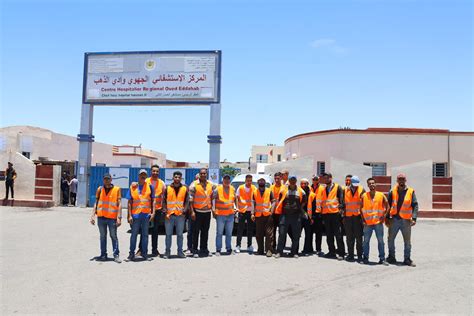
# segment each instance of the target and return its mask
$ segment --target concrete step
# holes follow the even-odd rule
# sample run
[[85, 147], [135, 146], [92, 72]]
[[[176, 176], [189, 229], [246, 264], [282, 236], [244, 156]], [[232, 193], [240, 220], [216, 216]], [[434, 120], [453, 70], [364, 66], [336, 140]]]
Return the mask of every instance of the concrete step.
[[47, 208], [52, 207], [54, 206], [54, 202], [49, 200], [24, 200], [18, 199], [20, 200], [7, 199], [9, 200], [2, 199], [1, 202], [3, 206], [27, 207]]

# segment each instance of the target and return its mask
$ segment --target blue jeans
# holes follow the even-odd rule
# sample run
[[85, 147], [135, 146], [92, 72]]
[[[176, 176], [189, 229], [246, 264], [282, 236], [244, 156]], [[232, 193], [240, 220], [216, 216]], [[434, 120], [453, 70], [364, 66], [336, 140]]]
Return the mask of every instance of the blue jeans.
[[234, 225], [234, 214], [229, 214], [231, 215], [220, 215], [216, 216], [217, 225], [216, 244], [216, 251], [220, 253], [222, 246], [222, 239], [225, 228], [225, 232], [226, 240], [225, 238], [226, 246], [226, 250], [230, 252], [232, 249], [231, 245], [233, 225]]
[[411, 224], [410, 220], [407, 220], [399, 218], [392, 218], [390, 226], [388, 232], [388, 241], [389, 257], [395, 258], [395, 239], [399, 231], [401, 231], [403, 237], [404, 243], [404, 260], [410, 259], [411, 253]]
[[119, 255], [119, 246], [118, 242], [117, 233], [116, 219], [111, 219], [103, 217], [98, 217], [97, 225], [99, 229], [100, 237], [100, 244], [101, 256], [107, 256], [107, 227], [109, 230], [109, 232], [112, 243], [113, 252], [114, 256]]
[[165, 225], [166, 237], [165, 241], [166, 247], [166, 254], [169, 254], [171, 249], [173, 230], [174, 227], [176, 227], [178, 254], [181, 254], [183, 251], [183, 234], [185, 222], [185, 216], [183, 215], [180, 216], [172, 215], [171, 214], [170, 219], [165, 219]]
[[141, 233], [141, 243], [140, 248], [142, 251], [142, 256], [145, 257], [147, 256], [148, 246], [148, 238], [149, 216], [145, 217], [146, 216], [141, 216], [137, 218], [133, 218], [131, 234], [130, 241], [130, 255], [134, 255], [136, 246], [137, 236], [140, 231]]
[[384, 244], [383, 237], [384, 228], [382, 223], [379, 224], [375, 225], [364, 225], [363, 234], [364, 234], [363, 247], [363, 255], [365, 259], [369, 259], [370, 240], [373, 232], [374, 230], [375, 232], [378, 243], [379, 260], [385, 260]]

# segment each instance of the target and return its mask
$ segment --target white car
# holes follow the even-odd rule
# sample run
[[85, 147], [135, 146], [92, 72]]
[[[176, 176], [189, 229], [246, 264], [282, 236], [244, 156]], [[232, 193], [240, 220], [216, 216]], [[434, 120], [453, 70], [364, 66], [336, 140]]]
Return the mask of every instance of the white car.
[[[252, 176], [252, 182], [255, 186], [259, 186], [257, 184], [258, 179], [262, 178], [263, 177], [266, 181], [266, 187], [270, 187], [271, 184], [273, 184], [273, 178], [270, 176], [266, 174], [251, 174]], [[231, 181], [231, 185], [237, 190], [240, 185], [245, 183], [245, 178], [247, 174], [240, 174], [236, 176], [235, 176], [233, 180]]]

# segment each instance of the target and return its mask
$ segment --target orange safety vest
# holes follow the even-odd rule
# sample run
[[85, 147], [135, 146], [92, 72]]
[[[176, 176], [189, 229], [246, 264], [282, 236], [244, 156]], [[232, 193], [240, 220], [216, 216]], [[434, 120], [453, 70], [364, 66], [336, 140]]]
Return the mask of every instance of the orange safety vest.
[[199, 181], [198, 181], [194, 183], [195, 187], [195, 192], [193, 202], [193, 207], [196, 209], [210, 209], [212, 204], [211, 205], [212, 189], [212, 185], [213, 184], [208, 181], [207, 181], [205, 190], [202, 185]]
[[[317, 188], [315, 193], [313, 187], [311, 187], [312, 193], [314, 194], [312, 197], [310, 193], [311, 202], [310, 200], [308, 203], [308, 208], [311, 207], [311, 210], [312, 210], [312, 204], [315, 198], [316, 200], [316, 206], [315, 213], [320, 213], [322, 212], [321, 207], [321, 197], [322, 191], [326, 190], [325, 189], [325, 186], [320, 184]], [[308, 212], [311, 216], [312, 212], [310, 213], [308, 209]]]
[[145, 182], [142, 189], [141, 193], [139, 193], [139, 186], [137, 185], [134, 187], [130, 186], [131, 195], [133, 200], [132, 203], [132, 215], [143, 213], [147, 214], [151, 213], [151, 189], [149, 184]]
[[[413, 210], [412, 205], [412, 198], [414, 190], [412, 188], [408, 187], [405, 196], [404, 200], [400, 209], [399, 214], [401, 218], [409, 220], [412, 219], [412, 214]], [[392, 193], [392, 203], [390, 213], [391, 216], [396, 215], [398, 210], [398, 205], [397, 207], [398, 201], [398, 185], [397, 185], [393, 188]]]
[[[155, 210], [159, 210], [162, 209], [163, 195], [163, 189], [165, 185], [165, 184], [161, 179], [157, 179], [156, 184], [155, 186], [154, 184], [155, 194], [155, 200], [154, 198], [155, 206]], [[153, 185], [152, 181], [153, 182], [154, 182], [151, 177], [150, 177], [146, 179], [146, 182], [151, 185]]]
[[360, 215], [360, 209], [362, 205], [361, 200], [361, 194], [363, 189], [362, 186], [358, 186], [356, 190], [354, 195], [352, 195], [352, 192], [350, 187], [346, 187], [345, 190], [345, 216], [348, 217], [356, 216]]
[[272, 192], [270, 188], [265, 188], [264, 192], [262, 197], [260, 190], [258, 189], [255, 190], [253, 196], [255, 200], [255, 217], [267, 216], [271, 215], [271, 202], [270, 198], [271, 192]]
[[[275, 199], [278, 199], [280, 194], [280, 191], [285, 187], [282, 183], [278, 188], [275, 184], [270, 185], [270, 189], [273, 193]], [[278, 203], [274, 211], [275, 214], [282, 214], [282, 205], [281, 205]]]
[[104, 187], [99, 187], [100, 193], [96, 209], [96, 213], [98, 217], [103, 217], [113, 219], [117, 219], [118, 215], [119, 207], [120, 187], [115, 186], [110, 189], [108, 196]]
[[245, 213], [250, 206], [251, 208], [252, 202], [252, 197], [253, 193], [256, 189], [256, 187], [252, 184], [250, 189], [249, 192], [246, 192], [245, 187], [246, 189], [245, 184], [243, 184], [239, 186], [238, 191], [239, 195], [238, 200], [238, 211], [241, 213]]
[[383, 222], [384, 211], [385, 211], [383, 204], [384, 198], [384, 194], [380, 192], [376, 191], [373, 201], [369, 192], [364, 193], [362, 199], [362, 214], [366, 224], [370, 226], [379, 224]]
[[326, 189], [325, 187], [321, 192], [321, 198], [322, 214], [326, 214], [337, 213], [339, 212], [339, 202], [338, 198], [337, 193], [339, 186], [336, 182], [334, 185], [332, 189], [327, 196]]
[[184, 203], [186, 198], [187, 190], [187, 189], [183, 184], [178, 191], [178, 193], [176, 196], [176, 191], [174, 187], [170, 185], [168, 185], [166, 190], [167, 194], [167, 214], [170, 215], [175, 214], [173, 215], [179, 216], [183, 214], [184, 210]]
[[[283, 206], [283, 201], [287, 198], [288, 194], [289, 188], [288, 186], [285, 186], [283, 190], [281, 192], [281, 196], [282, 196], [277, 205], [281, 210]], [[297, 187], [297, 195], [299, 196], [300, 202], [301, 204], [303, 200], [303, 198], [304, 190], [299, 187]]]
[[231, 186], [229, 186], [229, 194], [225, 193], [224, 186], [220, 184], [217, 188], [217, 198], [215, 202], [215, 207], [217, 216], [218, 215], [225, 216], [230, 215], [234, 213], [235, 188]]

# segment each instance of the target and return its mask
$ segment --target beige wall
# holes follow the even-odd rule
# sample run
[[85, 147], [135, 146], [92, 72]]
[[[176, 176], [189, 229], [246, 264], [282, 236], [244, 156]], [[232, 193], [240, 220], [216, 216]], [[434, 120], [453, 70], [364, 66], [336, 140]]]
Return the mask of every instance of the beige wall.
[[[8, 152], [4, 151], [0, 153], [0, 167], [4, 170], [8, 167], [7, 163], [9, 161], [13, 163], [13, 167], [17, 173], [17, 177], [14, 183], [14, 189], [15, 199], [22, 200], [34, 200], [35, 180], [36, 171], [36, 167], [34, 163], [22, 155], [18, 153], [14, 152]], [[2, 181], [2, 189], [3, 193], [0, 197], [3, 198], [5, 195], [5, 188], [4, 181]]]
[[[41, 157], [46, 157], [51, 160], [62, 161], [76, 161], [78, 158], [79, 144], [76, 137], [60, 134], [39, 127], [23, 126], [13, 126], [0, 129], [2, 139], [4, 148], [0, 148], [0, 151], [6, 151], [19, 152], [23, 151], [22, 144], [26, 144], [31, 143], [30, 156], [30, 160], [37, 160]], [[121, 164], [130, 164], [134, 167], [140, 167], [140, 156], [114, 156], [112, 151], [113, 145], [97, 142], [92, 143], [92, 167], [99, 163], [104, 163], [108, 166], [118, 166]], [[155, 151], [146, 150], [158, 159], [148, 159], [149, 163], [149, 168], [152, 164], [156, 163], [162, 166], [166, 166], [166, 155]]]
[[[347, 133], [339, 133], [315, 135], [289, 141], [285, 145], [285, 151], [291, 155], [295, 153], [298, 157], [313, 156], [316, 169], [317, 161], [325, 161], [327, 170], [331, 171], [330, 158], [332, 157], [361, 164], [365, 162], [387, 162], [387, 171], [389, 176], [391, 168], [428, 160], [435, 162], [448, 162], [448, 135], [420, 134], [370, 134], [352, 133], [348, 131]], [[451, 160], [474, 164], [474, 137], [467, 135], [450, 135], [450, 146]]]
[[[257, 154], [258, 154], [268, 155], [268, 162], [266, 163], [277, 163], [278, 161], [278, 155], [281, 155], [281, 161], [287, 160], [286, 159], [285, 150], [285, 146], [261, 146], [253, 145], [251, 151], [251, 162], [256, 164], [257, 160]], [[273, 155], [270, 155], [270, 153], [273, 149]]]

